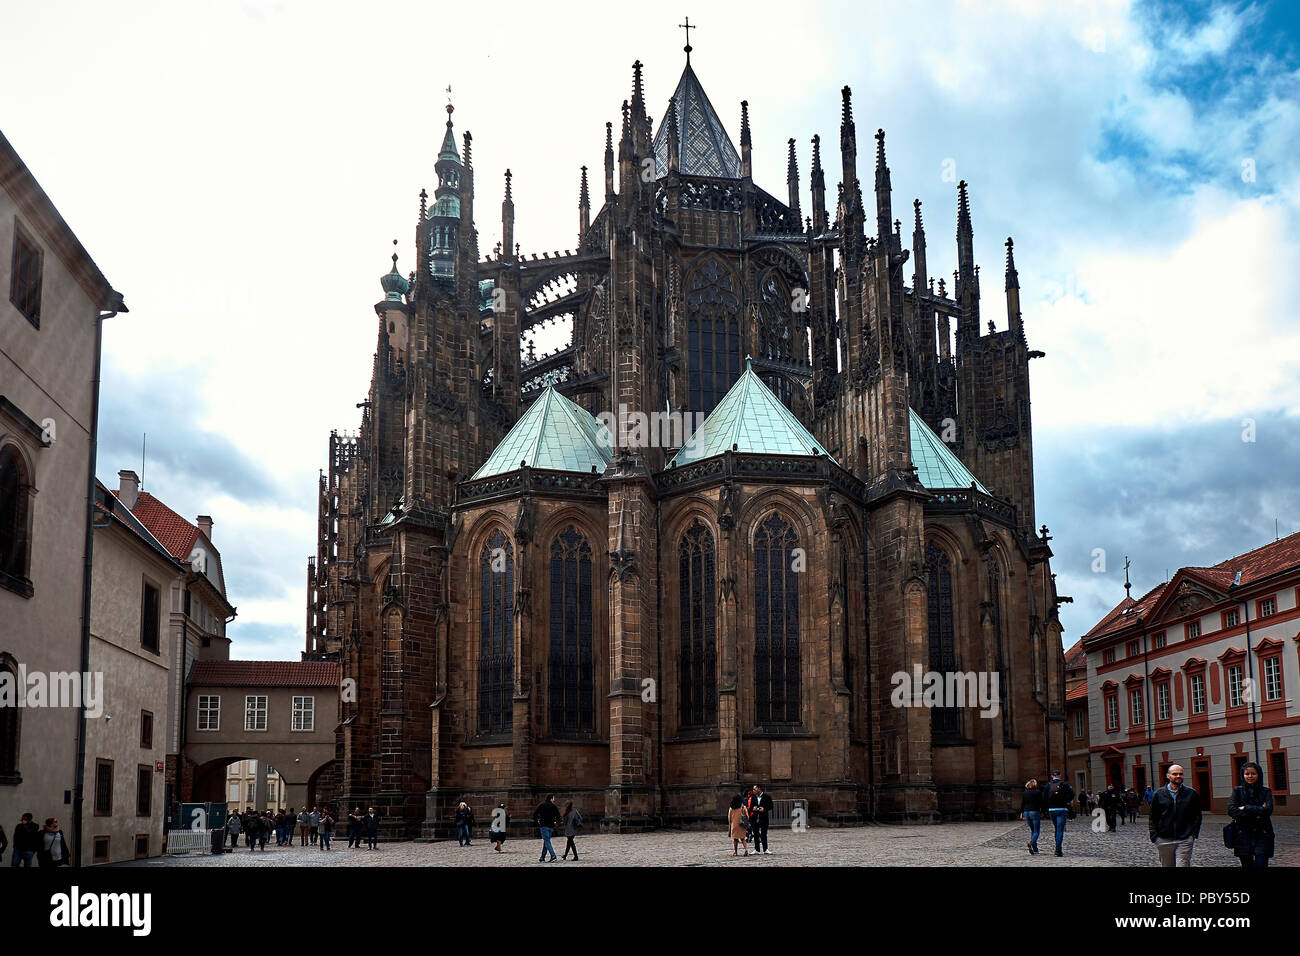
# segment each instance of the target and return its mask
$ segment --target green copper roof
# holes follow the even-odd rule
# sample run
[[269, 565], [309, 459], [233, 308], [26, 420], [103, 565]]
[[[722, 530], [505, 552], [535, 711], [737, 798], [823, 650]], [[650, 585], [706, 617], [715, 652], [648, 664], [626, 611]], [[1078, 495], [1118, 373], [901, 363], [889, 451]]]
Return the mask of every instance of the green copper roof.
[[593, 467], [602, 474], [612, 457], [607, 441], [601, 441], [602, 426], [589, 412], [565, 398], [551, 387], [547, 387], [505, 437], [482, 467], [475, 472], [473, 480], [518, 470], [522, 462], [533, 468], [590, 473]]
[[721, 454], [735, 446], [737, 452], [777, 455], [831, 456], [755, 374], [747, 358], [745, 371], [699, 428], [671, 460], [670, 467], [679, 466]]
[[461, 160], [453, 131], [450, 115], [446, 125], [446, 131], [441, 150], [439, 154], [439, 160], [451, 161], [460, 164]]
[[962, 462], [926, 424], [916, 411], [909, 408], [911, 455], [921, 483], [926, 489], [951, 488], [969, 488], [973, 482], [979, 491], [988, 494], [987, 489], [978, 482]]

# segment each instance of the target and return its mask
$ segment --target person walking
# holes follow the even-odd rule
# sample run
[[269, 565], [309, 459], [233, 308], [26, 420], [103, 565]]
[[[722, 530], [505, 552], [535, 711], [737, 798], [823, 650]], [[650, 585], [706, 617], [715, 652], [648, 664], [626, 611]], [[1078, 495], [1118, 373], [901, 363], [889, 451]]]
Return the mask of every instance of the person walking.
[[255, 812], [252, 807], [248, 807], [242, 819], [242, 826], [245, 839], [245, 844], [252, 853], [256, 848], [256, 844], [260, 827], [260, 818]]
[[1099, 801], [1100, 806], [1104, 813], [1109, 833], [1116, 831], [1117, 814], [1122, 808], [1122, 798], [1115, 789], [1115, 785], [1111, 783], [1101, 795]]
[[318, 844], [319, 830], [319, 824], [321, 815], [318, 807], [314, 807], [309, 815], [310, 835], [310, 841], [313, 846]]
[[[541, 856], [538, 862], [554, 862], [557, 858], [551, 843], [551, 837], [562, 818], [559, 810], [554, 801], [554, 794], [549, 794], [543, 802], [536, 809], [533, 816], [534, 822], [538, 826], [543, 843]], [[548, 852], [550, 856], [547, 861]]]
[[1030, 830], [1030, 838], [1027, 844], [1028, 852], [1035, 856], [1038, 852], [1038, 845], [1041, 829], [1042, 814], [1046, 806], [1044, 793], [1036, 778], [1032, 778], [1026, 782], [1022, 797], [1021, 818], [1027, 822]]
[[496, 851], [501, 853], [501, 848], [507, 837], [509, 818], [505, 803], [501, 803], [493, 814], [489, 832], [489, 839], [494, 845]]
[[309, 842], [310, 828], [310, 812], [306, 806], [298, 816], [298, 826], [300, 837], [300, 846], [307, 846]]
[[1048, 784], [1044, 789], [1044, 798], [1048, 814], [1054, 827], [1055, 845], [1055, 856], [1063, 857], [1063, 839], [1070, 812], [1069, 805], [1074, 798], [1073, 790], [1062, 778], [1060, 770], [1052, 770]]
[[1126, 790], [1125, 799], [1126, 806], [1128, 813], [1128, 822], [1131, 824], [1136, 823], [1139, 801], [1139, 796], [1134, 788], [1131, 787]]
[[1275, 834], [1271, 820], [1274, 804], [1272, 791], [1262, 783], [1262, 768], [1253, 761], [1243, 765], [1240, 784], [1233, 789], [1229, 802], [1228, 812], [1233, 821], [1231, 825], [1233, 832], [1233, 851], [1245, 869], [1268, 867], [1269, 858], [1274, 855]]
[[1149, 785], [1145, 790], [1142, 797], [1142, 801], [1146, 808], [1148, 813], [1150, 812], [1150, 807], [1154, 794], [1153, 790]]
[[290, 807], [285, 818], [285, 846], [292, 846], [297, 831], [298, 815], [293, 807]]
[[578, 853], [574, 840], [578, 830], [584, 825], [579, 811], [575, 809], [573, 803], [568, 801], [562, 817], [566, 839], [566, 846], [562, 857], [567, 860], [571, 848], [576, 862], [578, 859]]
[[1166, 786], [1155, 792], [1149, 817], [1149, 827], [1151, 842], [1156, 845], [1161, 867], [1190, 867], [1195, 840], [1199, 835], [1202, 822], [1202, 812], [1198, 795], [1194, 789], [1183, 784], [1184, 768], [1175, 764], [1168, 768]]
[[38, 852], [38, 864], [42, 867], [56, 867], [68, 865], [71, 861], [66, 841], [56, 818], [48, 818], [41, 834], [42, 843]]
[[23, 813], [19, 823], [14, 827], [13, 844], [10, 868], [21, 867], [30, 868], [37, 854], [42, 846], [42, 835], [40, 826], [35, 823], [31, 813]]
[[748, 856], [748, 820], [743, 801], [739, 793], [732, 797], [728, 812], [729, 834], [733, 841], [733, 856], [739, 855], [738, 851], [743, 845], [744, 851], [744, 856]]
[[761, 784], [755, 784], [753, 788], [754, 799], [751, 803], [751, 817], [753, 821], [753, 840], [756, 853], [771, 855], [771, 851], [768, 845], [768, 831], [771, 812], [773, 806], [772, 799], [764, 790]]
[[355, 807], [353, 811], [348, 815], [348, 823], [347, 827], [349, 848], [360, 848], [363, 829], [363, 815], [359, 807]]
[[320, 849], [323, 851], [329, 851], [333, 827], [335, 822], [329, 809], [327, 808], [320, 814], [319, 825], [319, 837]]
[[241, 829], [241, 824], [239, 816], [237, 812], [233, 810], [228, 815], [225, 826], [230, 842], [230, 846], [231, 850], [237, 848], [239, 836]]
[[372, 850], [377, 849], [377, 842], [379, 829], [380, 819], [376, 813], [374, 807], [369, 807], [364, 822], [365, 832], [367, 844], [367, 848]]
[[458, 805], [454, 818], [454, 822], [459, 846], [464, 847], [469, 845], [470, 835], [469, 831], [471, 815], [467, 803], [463, 801]]
[[269, 809], [262, 815], [261, 822], [261, 826], [259, 834], [259, 841], [260, 849], [264, 851], [270, 836], [274, 829], [275, 823], [274, 817]]
[[283, 846], [285, 842], [285, 834], [286, 814], [283, 808], [280, 808], [275, 815], [275, 823], [276, 843], [277, 847]]

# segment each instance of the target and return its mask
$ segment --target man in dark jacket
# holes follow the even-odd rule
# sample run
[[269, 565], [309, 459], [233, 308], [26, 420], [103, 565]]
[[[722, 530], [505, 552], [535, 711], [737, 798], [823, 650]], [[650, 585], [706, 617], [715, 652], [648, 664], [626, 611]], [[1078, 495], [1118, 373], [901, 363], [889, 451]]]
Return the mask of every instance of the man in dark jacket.
[[1202, 813], [1197, 792], [1183, 783], [1184, 769], [1176, 764], [1169, 767], [1167, 773], [1168, 784], [1154, 792], [1149, 815], [1150, 840], [1156, 845], [1162, 867], [1190, 867], [1195, 840], [1198, 836], [1202, 821]]
[[1055, 845], [1055, 856], [1063, 857], [1063, 838], [1069, 814], [1069, 804], [1074, 798], [1074, 791], [1062, 778], [1060, 770], [1052, 770], [1050, 780], [1044, 788], [1044, 797], [1048, 813], [1054, 827]]
[[367, 844], [367, 849], [377, 849], [377, 840], [378, 836], [380, 819], [376, 812], [374, 807], [369, 807], [364, 820], [364, 825]]
[[753, 825], [753, 844], [755, 853], [772, 854], [768, 846], [768, 829], [773, 806], [772, 798], [765, 792], [760, 784], [755, 784], [753, 788], [753, 796], [750, 802]]
[[48, 818], [40, 837], [41, 843], [37, 855], [39, 867], [54, 867], [65, 866], [71, 863], [69, 850], [63, 833], [56, 818]]
[[13, 848], [10, 867], [31, 867], [34, 859], [42, 846], [41, 827], [34, 822], [32, 813], [24, 813], [19, 824], [15, 825], [13, 839]]
[[[533, 817], [535, 822], [539, 829], [543, 843], [541, 856], [538, 862], [553, 862], [558, 858], [551, 843], [551, 837], [555, 829], [561, 821], [562, 815], [554, 800], [554, 794], [547, 796], [546, 800], [536, 808]], [[546, 859], [549, 852], [549, 860]]]
[[1123, 799], [1112, 782], [1101, 795], [1099, 799], [1100, 808], [1104, 811], [1108, 832], [1116, 832], [1117, 814], [1123, 810]]

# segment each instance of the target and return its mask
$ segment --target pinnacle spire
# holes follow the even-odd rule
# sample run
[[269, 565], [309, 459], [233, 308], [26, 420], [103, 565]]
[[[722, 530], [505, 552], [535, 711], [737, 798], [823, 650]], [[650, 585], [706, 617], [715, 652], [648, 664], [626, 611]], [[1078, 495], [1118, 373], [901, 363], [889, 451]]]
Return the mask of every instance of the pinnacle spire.
[[740, 143], [742, 147], [751, 146], [752, 142], [749, 121], [748, 103], [747, 100], [742, 100], [741, 105], [742, 111], [741, 122]]
[[463, 135], [463, 165], [467, 170], [472, 167], [472, 134], [467, 130]]
[[510, 169], [506, 169], [504, 177], [505, 181], [505, 202], [512, 202], [512, 173]]
[[1014, 261], [1013, 250], [1013, 241], [1011, 237], [1008, 237], [1005, 244], [1006, 248], [1006, 290], [1019, 289], [1018, 275]]
[[802, 219], [799, 198], [799, 179], [797, 159], [794, 138], [789, 138], [788, 143], [787, 177], [789, 197], [789, 206], [796, 223]]
[[581, 206], [589, 207], [590, 203], [588, 183], [588, 166], [581, 166], [580, 195], [579, 201]]

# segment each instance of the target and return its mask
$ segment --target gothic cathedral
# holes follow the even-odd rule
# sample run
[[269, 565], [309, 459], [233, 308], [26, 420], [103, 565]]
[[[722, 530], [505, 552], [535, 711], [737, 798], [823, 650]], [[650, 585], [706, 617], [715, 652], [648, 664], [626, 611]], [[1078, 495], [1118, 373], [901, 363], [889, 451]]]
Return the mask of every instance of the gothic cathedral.
[[[740, 786], [759, 780], [778, 798], [805, 798], [814, 823], [997, 817], [1017, 812], [1024, 781], [1065, 762], [1063, 660], [1047, 529], [1035, 530], [1028, 360], [1011, 239], [1006, 240], [1005, 327], [982, 329], [968, 186], [957, 184], [957, 268], [951, 293], [929, 275], [919, 199], [909, 250], [894, 217], [883, 130], [875, 133], [874, 222], [868, 224], [849, 87], [842, 89], [841, 182], [829, 210], [819, 136], [811, 140], [810, 194], [801, 196], [794, 139], [789, 140], [787, 191], [778, 199], [753, 182], [748, 104], [742, 102], [738, 151], [688, 61], [656, 130], [646, 109], [639, 61], [618, 132], [605, 124], [603, 202], [593, 217], [586, 166], [581, 168], [576, 250], [524, 255], [517, 246], [508, 170], [499, 244], [479, 255], [470, 133], [457, 144], [449, 109], [432, 204], [421, 191], [413, 273], [383, 275], [372, 382], [357, 434], [331, 434], [328, 472], [320, 477], [318, 554], [308, 563], [307, 656], [340, 660], [345, 681], [335, 764], [320, 782], [322, 798], [379, 809], [392, 836], [445, 833], [458, 801], [523, 813], [553, 791], [609, 830], [716, 823]], [[996, 712], [906, 693], [920, 671], [995, 678]], [[548, 323], [572, 336], [543, 357], [520, 341]]]

